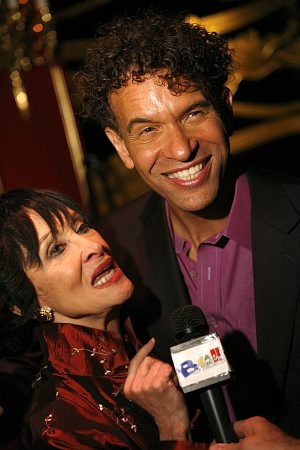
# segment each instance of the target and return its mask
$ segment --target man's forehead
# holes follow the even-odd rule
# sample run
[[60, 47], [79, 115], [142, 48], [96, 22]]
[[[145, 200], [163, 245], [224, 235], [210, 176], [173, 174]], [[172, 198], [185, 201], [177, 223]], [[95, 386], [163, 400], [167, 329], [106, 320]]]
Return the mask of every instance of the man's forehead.
[[193, 92], [201, 89], [197, 82], [189, 79], [183, 75], [176, 75], [169, 74], [168, 69], [162, 69], [156, 70], [142, 74], [137, 70], [133, 69], [127, 73], [126, 81], [122, 87], [118, 89], [113, 91], [112, 93], [121, 93], [127, 88], [132, 86], [139, 86], [146, 82], [146, 86], [152, 83], [158, 86], [164, 87], [177, 94], [179, 94], [182, 92]]
[[188, 81], [182, 77], [177, 79], [169, 80], [160, 77], [159, 74], [153, 74], [137, 82], [132, 76], [121, 88], [112, 92], [109, 97], [109, 103], [116, 117], [123, 107], [127, 110], [134, 107], [138, 107], [142, 104], [145, 104], [153, 99], [168, 97], [179, 97], [185, 94], [198, 94], [199, 99], [206, 99], [204, 94], [197, 84]]

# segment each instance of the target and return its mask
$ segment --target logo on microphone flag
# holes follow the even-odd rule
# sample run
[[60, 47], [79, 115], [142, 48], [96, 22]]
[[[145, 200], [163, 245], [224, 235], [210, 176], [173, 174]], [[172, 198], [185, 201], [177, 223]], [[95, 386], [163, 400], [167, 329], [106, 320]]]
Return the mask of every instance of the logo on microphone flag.
[[179, 383], [184, 393], [209, 386], [229, 379], [231, 370], [223, 349], [220, 339], [216, 333], [213, 333], [199, 338], [193, 339], [170, 348], [173, 362], [177, 375]]

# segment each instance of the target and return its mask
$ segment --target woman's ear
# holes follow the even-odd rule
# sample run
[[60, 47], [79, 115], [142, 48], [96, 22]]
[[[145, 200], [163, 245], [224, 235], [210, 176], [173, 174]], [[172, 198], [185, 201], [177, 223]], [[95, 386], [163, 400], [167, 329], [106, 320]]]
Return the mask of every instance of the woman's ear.
[[11, 305], [10, 307], [10, 311], [14, 314], [20, 316], [22, 316], [22, 312], [20, 308], [16, 305]]

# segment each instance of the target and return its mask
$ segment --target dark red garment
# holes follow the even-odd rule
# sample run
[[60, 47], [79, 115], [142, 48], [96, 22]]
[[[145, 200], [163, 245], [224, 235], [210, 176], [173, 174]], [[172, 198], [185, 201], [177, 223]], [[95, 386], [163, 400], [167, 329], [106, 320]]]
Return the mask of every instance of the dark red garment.
[[34, 386], [33, 399], [28, 415], [27, 423], [31, 436], [26, 448], [39, 450], [49, 448], [85, 450], [92, 449], [156, 449], [160, 448], [181, 449], [200, 449], [199, 445], [186, 442], [160, 442], [157, 428], [152, 418], [143, 410], [133, 403], [127, 400], [123, 394], [122, 387], [127, 375], [129, 359], [136, 351], [137, 343], [132, 335], [125, 337], [128, 360], [124, 362], [118, 351], [119, 343], [104, 331], [71, 324], [49, 324], [39, 327], [38, 337], [46, 355], [46, 360]]

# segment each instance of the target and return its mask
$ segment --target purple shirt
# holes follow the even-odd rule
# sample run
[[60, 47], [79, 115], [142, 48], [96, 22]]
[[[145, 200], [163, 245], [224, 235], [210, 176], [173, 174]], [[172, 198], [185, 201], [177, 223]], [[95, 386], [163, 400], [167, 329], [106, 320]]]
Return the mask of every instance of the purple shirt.
[[206, 316], [211, 332], [216, 332], [221, 338], [235, 330], [240, 330], [247, 338], [256, 352], [256, 330], [251, 243], [251, 218], [249, 189], [246, 175], [241, 175], [237, 180], [233, 203], [224, 231], [211, 237], [199, 245], [197, 261], [190, 259], [188, 254], [191, 244], [173, 233], [169, 218], [169, 213], [167, 207], [169, 226], [179, 265], [189, 292], [191, 303], [200, 307]]

